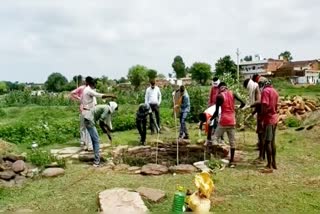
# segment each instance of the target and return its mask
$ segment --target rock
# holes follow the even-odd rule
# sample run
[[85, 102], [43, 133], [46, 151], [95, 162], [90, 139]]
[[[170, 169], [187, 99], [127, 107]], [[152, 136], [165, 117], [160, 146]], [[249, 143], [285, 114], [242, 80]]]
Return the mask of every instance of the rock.
[[34, 212], [30, 209], [21, 209], [17, 210], [13, 213], [18, 214], [31, 213], [32, 213]]
[[170, 172], [175, 173], [181, 174], [192, 173], [196, 171], [197, 170], [194, 166], [187, 164], [180, 164], [176, 166], [171, 166], [169, 169]]
[[161, 190], [155, 189], [144, 187], [140, 187], [137, 189], [136, 190], [140, 195], [153, 202], [158, 202], [165, 197], [165, 192]]
[[39, 169], [37, 168], [32, 168], [34, 169], [29, 169], [27, 173], [26, 177], [30, 178], [34, 178], [33, 177], [39, 174]]
[[111, 189], [100, 192], [98, 198], [99, 198], [99, 202], [101, 213], [105, 214], [114, 213], [128, 213], [139, 214], [146, 213], [149, 211], [148, 210], [140, 196], [139, 193], [135, 192], [130, 192], [126, 189], [114, 188], [115, 189]]
[[15, 177], [15, 173], [11, 170], [5, 170], [7, 171], [0, 172], [0, 178], [5, 180], [9, 180]]
[[[94, 154], [92, 153], [87, 153], [89, 152], [83, 154], [79, 154], [79, 161], [86, 162], [90, 162], [94, 161]], [[100, 160], [103, 161], [104, 161], [103, 155], [102, 157], [100, 153]]]
[[127, 151], [128, 149], [128, 145], [124, 145], [126, 146], [117, 146], [112, 152], [113, 157], [116, 157], [124, 153], [124, 151]]
[[130, 168], [129, 166], [128, 171], [133, 172], [137, 171], [141, 169], [141, 167], [133, 166], [131, 167]]
[[17, 173], [22, 172], [25, 168], [25, 162], [22, 160], [19, 160], [15, 161], [12, 165], [12, 170]]
[[146, 164], [148, 165], [144, 165], [141, 170], [141, 174], [146, 175], [159, 175], [168, 173], [168, 168], [166, 166], [154, 164]]
[[14, 164], [12, 162], [7, 160], [7, 161], [4, 162], [4, 165], [7, 169], [10, 168], [8, 169], [12, 168], [12, 164]]
[[127, 170], [130, 166], [126, 164], [119, 164], [115, 166], [114, 169], [116, 171], [123, 171]]
[[0, 178], [0, 188], [1, 186], [5, 187], [9, 187], [9, 188], [14, 186], [15, 184], [15, 183], [14, 179], [8, 180], [10, 181], [2, 180]]
[[14, 180], [16, 185], [20, 186], [24, 185], [23, 184], [27, 179], [23, 176], [17, 175]]
[[4, 165], [0, 163], [0, 171], [3, 171], [7, 169]]
[[51, 154], [55, 155], [59, 153], [62, 149], [51, 149], [50, 152]]
[[65, 171], [63, 168], [49, 168], [45, 169], [42, 173], [42, 176], [47, 177], [55, 177], [61, 175], [63, 175]]
[[111, 144], [100, 144], [100, 149], [102, 149], [103, 150], [111, 147]]
[[71, 154], [58, 154], [57, 153], [56, 158], [62, 160], [60, 159], [65, 159], [70, 157], [73, 155]]
[[171, 129], [165, 126], [164, 125], [161, 129], [166, 132], [170, 132], [171, 130]]
[[193, 165], [198, 169], [204, 172], [211, 172], [211, 170], [205, 163], [208, 161], [198, 161], [200, 162], [195, 162]]
[[18, 160], [25, 160], [25, 156], [13, 154], [7, 154], [9, 155], [5, 155], [3, 158], [4, 160], [8, 160], [9, 161], [14, 162]]
[[65, 154], [70, 154], [72, 155], [78, 153], [83, 149], [79, 147], [67, 147], [62, 149], [57, 153], [61, 155], [62, 153], [62, 155]]
[[143, 150], [149, 149], [152, 147], [148, 146], [136, 146], [128, 149], [128, 153], [136, 153]]
[[79, 160], [79, 154], [75, 154], [71, 156], [71, 159], [75, 160]]
[[205, 139], [198, 139], [196, 143], [202, 145], [205, 143]]
[[160, 144], [164, 144], [164, 142], [162, 140], [158, 139], [153, 139], [150, 141], [152, 145], [156, 145], [157, 143]]
[[53, 162], [49, 164], [44, 167], [49, 168], [59, 167], [58, 163], [57, 162]]

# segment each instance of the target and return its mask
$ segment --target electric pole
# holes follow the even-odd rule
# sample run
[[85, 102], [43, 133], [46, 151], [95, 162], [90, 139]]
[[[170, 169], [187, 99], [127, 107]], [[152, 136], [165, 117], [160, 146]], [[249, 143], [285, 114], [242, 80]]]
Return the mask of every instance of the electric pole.
[[240, 56], [239, 48], [237, 48], [237, 53], [236, 51], [237, 57], [237, 78], [238, 84], [240, 82], [240, 78], [239, 63], [239, 54]]

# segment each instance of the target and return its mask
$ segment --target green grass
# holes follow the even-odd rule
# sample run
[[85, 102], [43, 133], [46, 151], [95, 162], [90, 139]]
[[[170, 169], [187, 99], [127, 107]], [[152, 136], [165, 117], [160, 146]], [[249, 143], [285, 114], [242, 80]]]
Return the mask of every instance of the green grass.
[[[262, 174], [258, 172], [259, 166], [250, 164], [258, 153], [254, 150], [256, 141], [254, 132], [237, 132], [238, 147], [248, 153], [247, 160], [240, 164], [234, 169], [227, 169], [214, 175], [215, 189], [214, 198], [223, 198], [222, 202], [213, 205], [212, 211], [219, 213], [228, 212], [244, 213], [261, 211], [266, 212], [302, 212], [315, 213], [320, 211], [320, 207], [318, 203], [320, 199], [320, 180], [319, 176], [320, 168], [319, 162], [320, 158], [320, 145], [317, 141], [319, 130], [315, 130], [307, 132], [296, 132], [290, 129], [278, 133], [277, 141], [279, 170], [271, 174]], [[144, 186], [161, 189], [166, 192], [168, 198], [157, 204], [145, 202], [151, 211], [157, 213], [169, 213], [176, 185], [180, 184], [191, 190], [195, 188], [192, 182], [194, 175], [168, 175], [157, 177], [148, 177], [101, 170], [78, 164], [69, 164], [63, 177], [48, 179], [39, 179], [29, 182], [21, 188], [7, 189], [0, 190], [0, 208], [7, 210], [15, 210], [21, 208], [26, 208], [38, 211], [85, 211], [90, 213], [98, 211], [97, 194], [106, 189], [116, 187], [136, 188]], [[115, 137], [123, 144], [130, 141], [136, 135], [134, 131], [114, 133]]]
[[[271, 174], [262, 174], [258, 171], [261, 166], [251, 164], [258, 154], [255, 150], [256, 136], [253, 131], [237, 132], [237, 148], [247, 153], [245, 161], [241, 163], [234, 169], [227, 168], [213, 176], [216, 188], [213, 198], [214, 201], [222, 201], [213, 203], [212, 211], [217, 213], [232, 212], [238, 213], [269, 212], [295, 212], [318, 213], [320, 209], [319, 201], [320, 197], [320, 163], [319, 126], [309, 131], [294, 132], [293, 128], [278, 132], [277, 140], [278, 164], [279, 169]], [[97, 200], [97, 194], [107, 188], [122, 187], [134, 189], [143, 186], [160, 189], [166, 192], [167, 198], [158, 204], [147, 202], [145, 203], [153, 213], [166, 213], [170, 211], [176, 184], [184, 185], [187, 189], [194, 190], [193, 179], [195, 175], [180, 175], [174, 176], [170, 174], [158, 177], [148, 177], [108, 171], [101, 169], [94, 169], [86, 165], [78, 164], [67, 164], [65, 176], [49, 179], [36, 179], [28, 181], [25, 185], [19, 188], [0, 188], [0, 211], [14, 211], [18, 209], [30, 209], [40, 212], [48, 211], [61, 212], [65, 211], [95, 213], [98, 209]], [[72, 107], [47, 107], [29, 106], [27, 107], [18, 107], [4, 108], [5, 114], [0, 120], [0, 125], [7, 125], [14, 124], [20, 121], [33, 121], [38, 120], [45, 109], [49, 117], [60, 121], [73, 120], [79, 116], [77, 110]], [[113, 133], [113, 145], [139, 145], [139, 136], [137, 130], [126, 131]], [[176, 135], [172, 120], [167, 123], [165, 119], [162, 124], [169, 127], [169, 131], [163, 131], [159, 138], [164, 141], [173, 140]], [[41, 148], [47, 150], [69, 146], [77, 146], [79, 139], [73, 139], [63, 144], [46, 145]], [[191, 139], [193, 143], [198, 139], [197, 124], [190, 124], [189, 128]], [[16, 152], [25, 152], [29, 150], [27, 144], [13, 145], [12, 150]], [[158, 136], [150, 134], [148, 129], [147, 142], [149, 143]], [[106, 136], [101, 134], [101, 143], [108, 143], [109, 141]], [[165, 118], [171, 117], [169, 111], [163, 112]], [[310, 92], [313, 98], [317, 96], [315, 92]], [[284, 92], [280, 90], [280, 94]]]

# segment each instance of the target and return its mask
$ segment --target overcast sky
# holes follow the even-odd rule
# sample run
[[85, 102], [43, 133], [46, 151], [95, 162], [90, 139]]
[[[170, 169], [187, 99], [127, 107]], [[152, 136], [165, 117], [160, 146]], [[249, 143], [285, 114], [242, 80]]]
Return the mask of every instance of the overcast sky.
[[320, 58], [320, 0], [265, 0], [261, 1], [253, 0], [146, 0], [104, 0], [71, 1], [45, 0], [9, 0], [1, 1], [0, 14], [0, 80], [27, 82], [44, 82], [51, 72], [60, 72], [70, 80], [75, 75], [79, 74], [99, 77], [103, 75], [113, 78], [119, 78], [127, 75], [128, 68], [139, 63], [166, 75], [172, 71], [171, 64], [175, 55], [181, 55], [188, 67], [195, 61], [206, 62], [212, 65], [221, 57], [229, 54], [236, 60], [236, 48], [240, 48], [241, 56], [257, 54], [267, 58], [276, 58], [279, 53], [285, 50], [291, 51], [294, 59], [311, 59]]

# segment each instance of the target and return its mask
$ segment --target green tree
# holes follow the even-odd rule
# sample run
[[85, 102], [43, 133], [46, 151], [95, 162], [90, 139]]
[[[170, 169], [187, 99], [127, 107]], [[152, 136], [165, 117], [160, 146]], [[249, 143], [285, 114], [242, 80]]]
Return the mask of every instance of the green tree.
[[243, 60], [249, 62], [247, 61], [252, 61], [252, 56], [250, 55], [246, 56], [245, 56]]
[[152, 69], [150, 69], [147, 71], [147, 75], [149, 79], [150, 80], [155, 79], [157, 76], [157, 71]]
[[59, 73], [53, 73], [51, 74], [50, 74], [46, 82], [45, 81], [45, 86], [48, 91], [56, 92], [60, 92], [64, 90], [68, 83], [68, 81], [66, 77]]
[[7, 84], [5, 82], [1, 81], [0, 84], [0, 94], [3, 94], [7, 92], [8, 90]]
[[287, 61], [292, 61], [293, 59], [292, 54], [291, 56], [291, 52], [287, 51], [283, 51], [285, 52], [280, 53], [278, 57], [279, 59], [282, 58]]
[[174, 63], [173, 61], [172, 66], [176, 74], [177, 79], [178, 78], [182, 78], [186, 76], [186, 74], [185, 65], [181, 56], [176, 56], [174, 59]]
[[221, 58], [219, 59], [215, 65], [215, 75], [218, 76], [222, 76], [227, 73], [231, 73], [233, 77], [236, 77], [237, 70], [237, 66], [234, 61], [233, 61], [229, 55], [228, 55]]
[[82, 75], [77, 75], [72, 78], [74, 82], [77, 86], [79, 86], [83, 84], [83, 79]]
[[166, 79], [165, 75], [160, 73], [157, 75], [158, 80], [159, 79]]
[[137, 90], [141, 84], [142, 83], [147, 80], [147, 74], [148, 68], [142, 65], [136, 65], [132, 67], [131, 67], [128, 72], [128, 76], [127, 74], [128, 79], [135, 88]]
[[121, 77], [118, 81], [118, 83], [126, 83], [127, 81], [128, 80], [124, 77]]
[[212, 75], [211, 69], [211, 65], [207, 64], [208, 63], [199, 62], [195, 62], [191, 67], [189, 71], [193, 77], [191, 78], [195, 80], [202, 85], [205, 85], [208, 79], [210, 79]]

